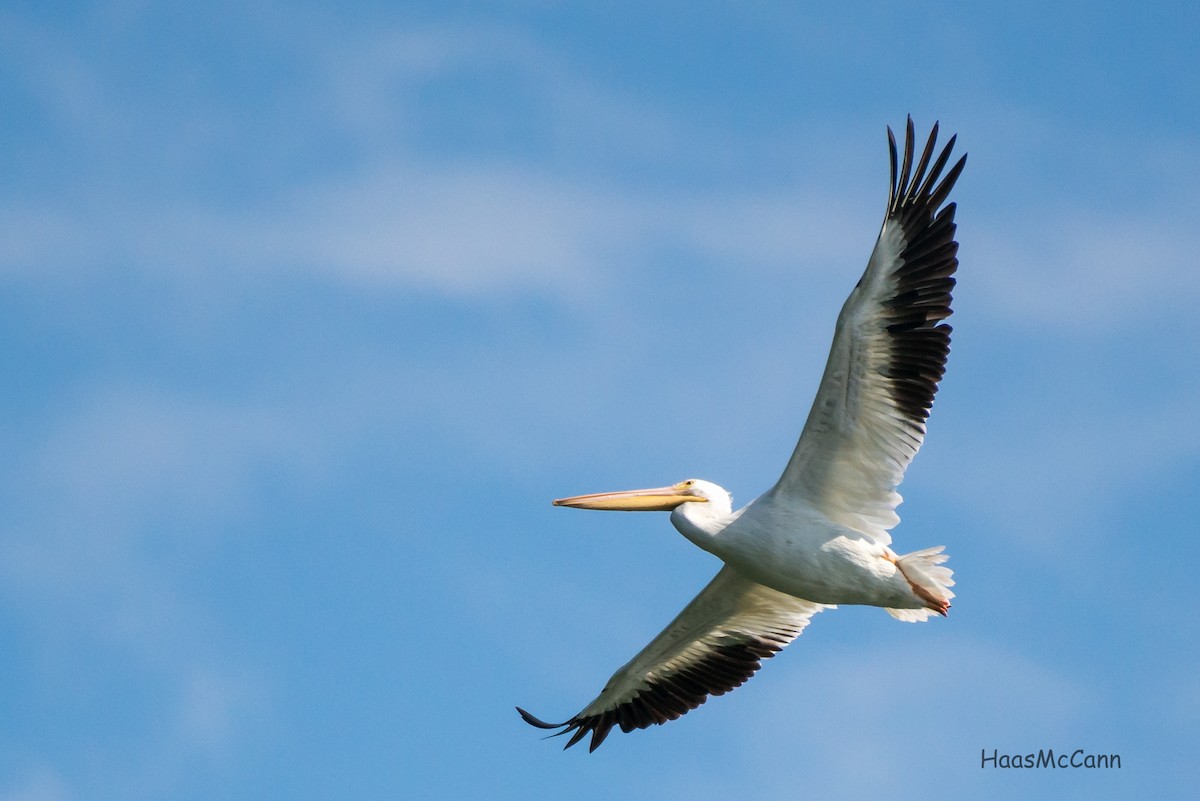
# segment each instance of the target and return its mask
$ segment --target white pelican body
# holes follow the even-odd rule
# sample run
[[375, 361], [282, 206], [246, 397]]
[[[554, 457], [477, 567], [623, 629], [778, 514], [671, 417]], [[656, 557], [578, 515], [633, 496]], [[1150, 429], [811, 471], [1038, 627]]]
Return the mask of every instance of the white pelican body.
[[[886, 546], [854, 529], [832, 522], [827, 516], [799, 501], [768, 493], [735, 514], [719, 511], [719, 502], [681, 504], [671, 515], [672, 524], [688, 539], [717, 556], [746, 577], [775, 590], [825, 605], [848, 604], [872, 605], [894, 609], [924, 609], [930, 604], [916, 594], [896, 566], [896, 555]], [[707, 495], [725, 492], [714, 484], [692, 480], [695, 488]]]
[[885, 220], [865, 271], [841, 310], [824, 376], [795, 450], [778, 483], [746, 507], [733, 512], [730, 494], [713, 483], [692, 478], [669, 487], [588, 495], [556, 500], [554, 504], [579, 508], [636, 511], [671, 511], [671, 522], [689, 540], [720, 558], [725, 566], [668, 627], [612, 677], [596, 699], [564, 724], [548, 724], [517, 708], [527, 723], [572, 733], [567, 748], [590, 733], [593, 751], [616, 725], [626, 732], [675, 719], [706, 700], [741, 685], [771, 656], [799, 635], [814, 614], [841, 603], [880, 606], [902, 621], [920, 621], [948, 611], [954, 582], [941, 546], [898, 556], [891, 548], [889, 530], [897, 524], [898, 484], [925, 436], [925, 425], [949, 350], [951, 291], [957, 266], [953, 203], [942, 207], [965, 163], [965, 155], [938, 182], [955, 142], [953, 137], [930, 166], [938, 129], [936, 123], [914, 170], [914, 131], [910, 117], [899, 173], [895, 140], [889, 128], [891, 187]]

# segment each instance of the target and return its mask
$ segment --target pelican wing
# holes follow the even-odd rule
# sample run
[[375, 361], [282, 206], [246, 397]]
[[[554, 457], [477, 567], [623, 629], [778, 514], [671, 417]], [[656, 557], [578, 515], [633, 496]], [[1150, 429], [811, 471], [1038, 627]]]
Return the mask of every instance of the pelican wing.
[[896, 489], [925, 436], [927, 419], [949, 352], [951, 326], [940, 322], [950, 316], [957, 248], [954, 203], [942, 207], [965, 163], [965, 155], [938, 182], [955, 142], [953, 136], [930, 167], [939, 127], [935, 124], [914, 170], [914, 128], [909, 117], [902, 165], [897, 173], [897, 145], [890, 128], [891, 188], [886, 217], [866, 270], [840, 312], [828, 361], [809, 417], [785, 472], [771, 493], [805, 500], [831, 519], [889, 544], [888, 532], [899, 520], [895, 510], [901, 499]]
[[565, 747], [571, 747], [591, 732], [590, 751], [597, 749], [615, 725], [625, 732], [673, 720], [704, 703], [709, 695], [721, 695], [741, 685], [759, 669], [761, 660], [773, 656], [802, 632], [812, 615], [828, 607], [802, 600], [747, 580], [727, 565], [652, 642], [612, 676], [598, 697], [572, 719], [560, 724], [545, 723], [518, 707], [521, 716], [531, 725], [548, 729], [566, 727], [557, 734], [573, 733]]

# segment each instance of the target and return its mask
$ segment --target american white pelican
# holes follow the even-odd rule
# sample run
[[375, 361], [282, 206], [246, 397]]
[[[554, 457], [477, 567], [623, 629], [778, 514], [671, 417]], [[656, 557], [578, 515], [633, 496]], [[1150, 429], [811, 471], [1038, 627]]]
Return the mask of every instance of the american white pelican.
[[524, 720], [537, 727], [572, 732], [567, 748], [591, 733], [590, 751], [597, 749], [615, 725], [625, 732], [667, 722], [744, 683], [768, 659], [799, 635], [814, 614], [840, 603], [880, 606], [902, 621], [919, 621], [948, 611], [954, 582], [941, 546], [898, 556], [887, 532], [899, 522], [897, 488], [926, 433], [926, 421], [949, 353], [951, 302], [957, 251], [954, 203], [942, 207], [965, 164], [964, 154], [938, 182], [956, 140], [953, 136], [930, 167], [938, 130], [936, 122], [914, 169], [914, 128], [910, 117], [899, 171], [895, 137], [888, 128], [891, 168], [890, 193], [883, 225], [865, 271], [840, 311], [828, 361], [812, 408], [787, 467], [775, 485], [745, 508], [733, 512], [730, 493], [710, 482], [693, 479], [662, 488], [583, 495], [554, 501], [554, 505], [603, 510], [671, 511], [670, 521], [686, 538], [725, 562], [718, 574], [651, 643], [615, 673], [596, 699], [563, 724], [548, 724], [517, 708]]

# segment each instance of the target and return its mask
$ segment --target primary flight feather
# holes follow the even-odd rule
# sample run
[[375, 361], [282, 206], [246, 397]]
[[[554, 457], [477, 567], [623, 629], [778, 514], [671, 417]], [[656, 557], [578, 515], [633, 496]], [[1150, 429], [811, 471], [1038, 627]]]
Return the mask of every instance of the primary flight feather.
[[890, 194], [884, 221], [866, 269], [839, 313], [828, 361], [814, 403], [788, 465], [775, 485], [748, 506], [734, 512], [729, 493], [711, 482], [691, 479], [663, 488], [575, 496], [554, 501], [555, 505], [589, 509], [671, 512], [670, 521], [685, 537], [725, 562], [718, 574], [653, 641], [613, 675], [596, 699], [567, 721], [551, 725], [518, 708], [525, 722], [569, 736], [567, 748], [591, 734], [589, 750], [595, 750], [616, 726], [625, 732], [672, 720], [743, 683], [769, 658], [798, 636], [816, 613], [840, 604], [878, 605], [900, 620], [917, 621], [948, 612], [954, 582], [941, 546], [900, 555], [892, 551], [889, 530], [897, 524], [898, 485], [924, 439], [927, 418], [949, 353], [951, 298], [958, 263], [954, 203], [945, 203], [966, 162], [965, 154], [946, 171], [956, 137], [934, 158], [938, 128], [936, 122], [915, 164], [915, 134], [909, 117], [902, 160], [890, 127], [888, 133], [891, 164]]

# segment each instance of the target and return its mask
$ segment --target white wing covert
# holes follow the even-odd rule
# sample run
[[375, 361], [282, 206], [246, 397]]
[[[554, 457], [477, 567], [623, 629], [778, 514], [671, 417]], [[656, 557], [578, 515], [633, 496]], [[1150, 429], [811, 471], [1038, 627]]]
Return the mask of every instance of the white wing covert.
[[597, 698], [570, 720], [557, 724], [547, 723], [518, 708], [525, 722], [544, 729], [563, 728], [558, 734], [573, 733], [564, 747], [569, 748], [591, 733], [590, 751], [597, 749], [615, 725], [625, 732], [671, 721], [704, 703], [709, 695], [721, 695], [745, 683], [759, 668], [762, 660], [773, 656], [802, 632], [813, 614], [831, 607], [802, 600], [749, 581], [727, 565], [653, 641], [613, 675]]
[[924, 438], [927, 420], [949, 350], [951, 326], [940, 322], [951, 315], [951, 292], [958, 263], [954, 202], [941, 208], [965, 165], [964, 154], [938, 183], [956, 140], [953, 136], [930, 167], [938, 130], [936, 122], [914, 171], [914, 127], [908, 118], [903, 162], [897, 173], [897, 146], [890, 127], [891, 188], [886, 216], [866, 270], [840, 311], [829, 358], [812, 408], [791, 459], [771, 493], [805, 500], [836, 522], [854, 528], [888, 545], [888, 532], [899, 520], [895, 510], [901, 499], [896, 489]]

